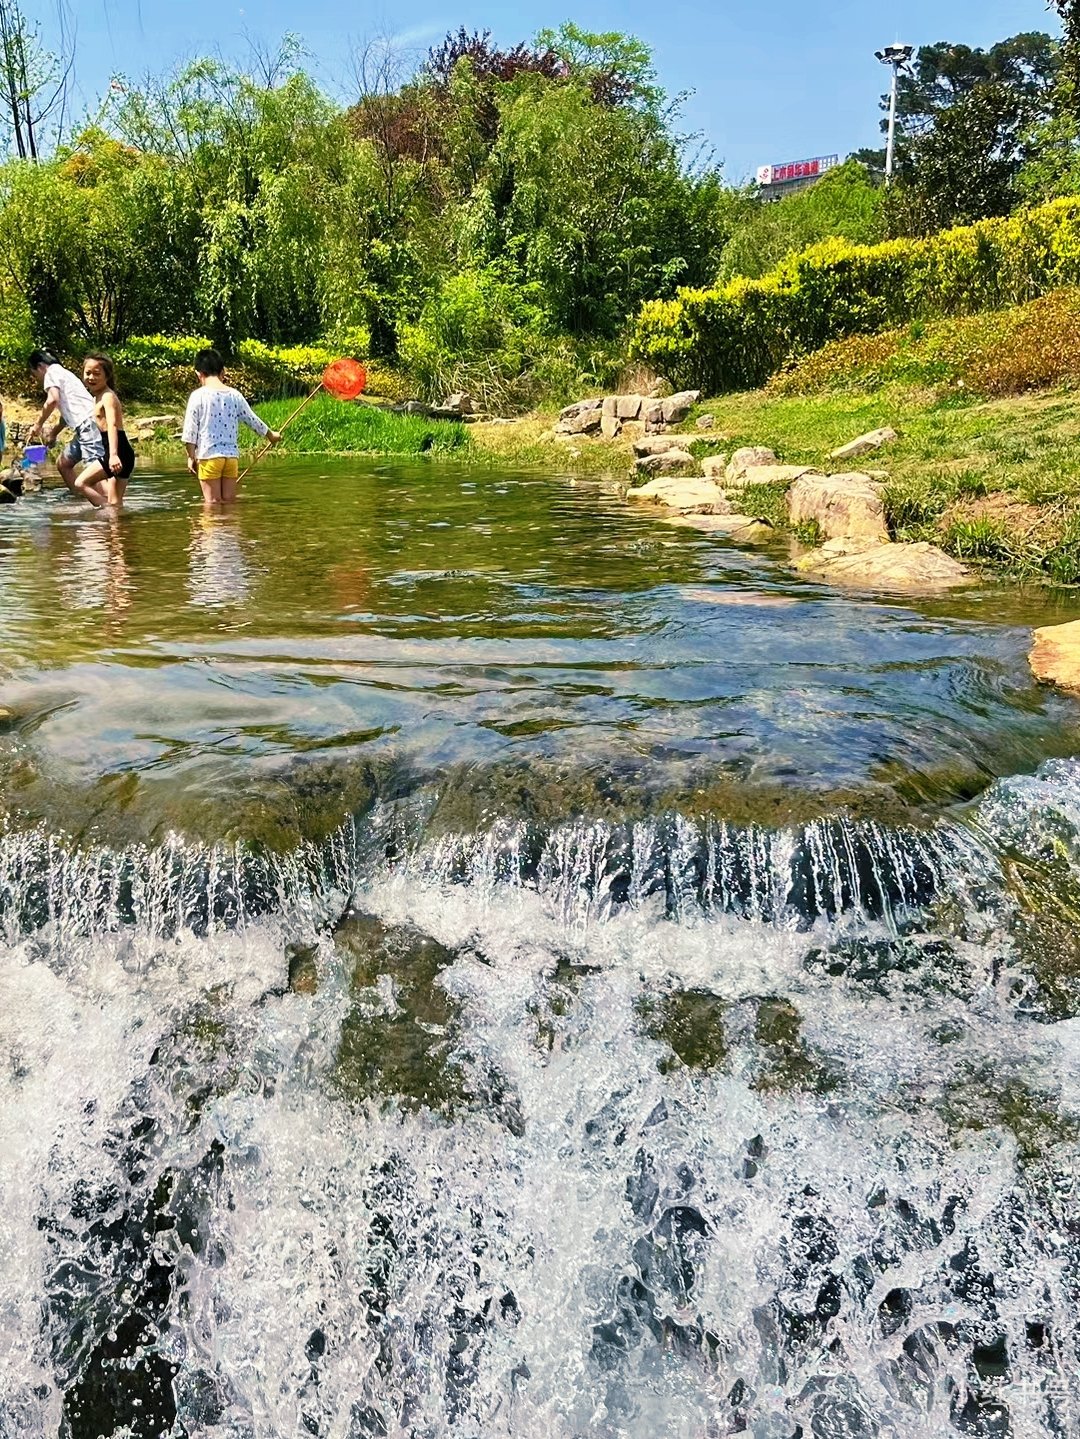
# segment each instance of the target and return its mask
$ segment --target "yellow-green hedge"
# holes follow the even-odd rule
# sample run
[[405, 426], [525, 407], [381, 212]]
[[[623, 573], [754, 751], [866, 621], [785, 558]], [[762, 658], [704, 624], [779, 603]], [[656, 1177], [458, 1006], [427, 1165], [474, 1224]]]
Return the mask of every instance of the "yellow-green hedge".
[[657, 368], [679, 387], [692, 386], [714, 393], [760, 385], [787, 363], [845, 335], [874, 332], [914, 320], [972, 313], [1026, 302], [1055, 288], [1080, 282], [1080, 198], [1070, 197], [1005, 218], [984, 221], [917, 240], [895, 240], [872, 246], [854, 246], [839, 240], [828, 241], [793, 257], [760, 281], [741, 279], [711, 290], [680, 290], [675, 300], [647, 302], [638, 314], [631, 339], [631, 355]]

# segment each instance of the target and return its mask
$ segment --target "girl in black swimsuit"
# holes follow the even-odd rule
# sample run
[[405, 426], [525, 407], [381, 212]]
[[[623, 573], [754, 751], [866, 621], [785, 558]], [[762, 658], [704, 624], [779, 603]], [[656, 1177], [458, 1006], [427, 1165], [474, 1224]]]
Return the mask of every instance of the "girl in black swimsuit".
[[103, 490], [103, 501], [118, 508], [122, 507], [128, 481], [135, 464], [135, 453], [125, 432], [123, 409], [115, 390], [115, 376], [113, 362], [109, 356], [99, 351], [85, 356], [83, 372], [83, 382], [95, 401], [95, 417], [103, 438], [105, 449], [103, 465], [105, 473], [99, 485]]

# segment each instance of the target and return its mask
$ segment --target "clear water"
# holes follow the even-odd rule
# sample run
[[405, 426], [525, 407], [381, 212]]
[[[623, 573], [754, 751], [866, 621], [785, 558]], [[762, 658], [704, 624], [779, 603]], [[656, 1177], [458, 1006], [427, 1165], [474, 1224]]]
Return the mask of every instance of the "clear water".
[[1070, 1435], [1080, 1431], [1076, 1175], [1080, 1153], [1080, 775], [1075, 704], [1032, 686], [1024, 660], [1031, 625], [1077, 617], [1080, 600], [994, 588], [921, 604], [844, 595], [791, 576], [780, 548], [742, 549], [626, 510], [613, 489], [544, 476], [337, 463], [269, 468], [231, 515], [203, 516], [183, 475], [142, 476], [123, 519], [88, 515], [50, 493], [0, 515], [1, 721], [0, 983], [0, 1436], [11, 1436], [758, 1436], [762, 1439]]

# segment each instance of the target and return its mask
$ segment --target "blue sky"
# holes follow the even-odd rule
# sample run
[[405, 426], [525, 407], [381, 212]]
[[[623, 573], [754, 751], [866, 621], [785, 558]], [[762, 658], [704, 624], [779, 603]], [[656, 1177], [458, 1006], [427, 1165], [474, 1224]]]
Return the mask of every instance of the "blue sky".
[[[468, 0], [446, 9], [446, 0], [401, 0], [396, 4], [357, 5], [351, 0], [308, 0], [302, 5], [271, 0], [75, 0], [71, 7], [78, 18], [78, 79], [83, 99], [90, 104], [117, 71], [134, 77], [210, 49], [242, 53], [244, 30], [266, 42], [291, 28], [302, 35], [326, 84], [346, 89], [348, 44], [376, 34], [395, 34], [420, 52], [455, 27], [490, 28], [497, 40], [511, 44], [570, 17], [589, 29], [632, 31], [652, 46], [661, 82], [669, 92], [694, 91], [684, 110], [688, 129], [703, 131], [733, 181], [743, 178], [761, 164], [848, 151], [876, 141], [876, 102], [886, 76], [872, 52], [897, 38], [917, 44], [945, 39], [982, 46], [1019, 31], [1056, 28], [1043, 0], [900, 0], [886, 5], [869, 0], [689, 0], [592, 0], [584, 7], [567, 0]], [[47, 32], [54, 0], [37, 0]]]

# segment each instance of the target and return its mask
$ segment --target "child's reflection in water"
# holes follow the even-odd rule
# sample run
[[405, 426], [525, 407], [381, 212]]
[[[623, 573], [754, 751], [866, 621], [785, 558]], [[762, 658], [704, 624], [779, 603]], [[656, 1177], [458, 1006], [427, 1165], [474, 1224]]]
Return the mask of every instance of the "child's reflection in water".
[[198, 515], [192, 522], [192, 538], [189, 550], [188, 592], [191, 604], [206, 607], [242, 606], [249, 599], [253, 580], [252, 567], [245, 553], [235, 514], [208, 511]]
[[74, 527], [74, 541], [63, 564], [57, 571], [58, 584], [66, 606], [73, 610], [105, 609], [112, 617], [118, 617], [130, 608], [133, 600], [133, 585], [125, 553], [126, 519], [116, 511], [103, 511]]

